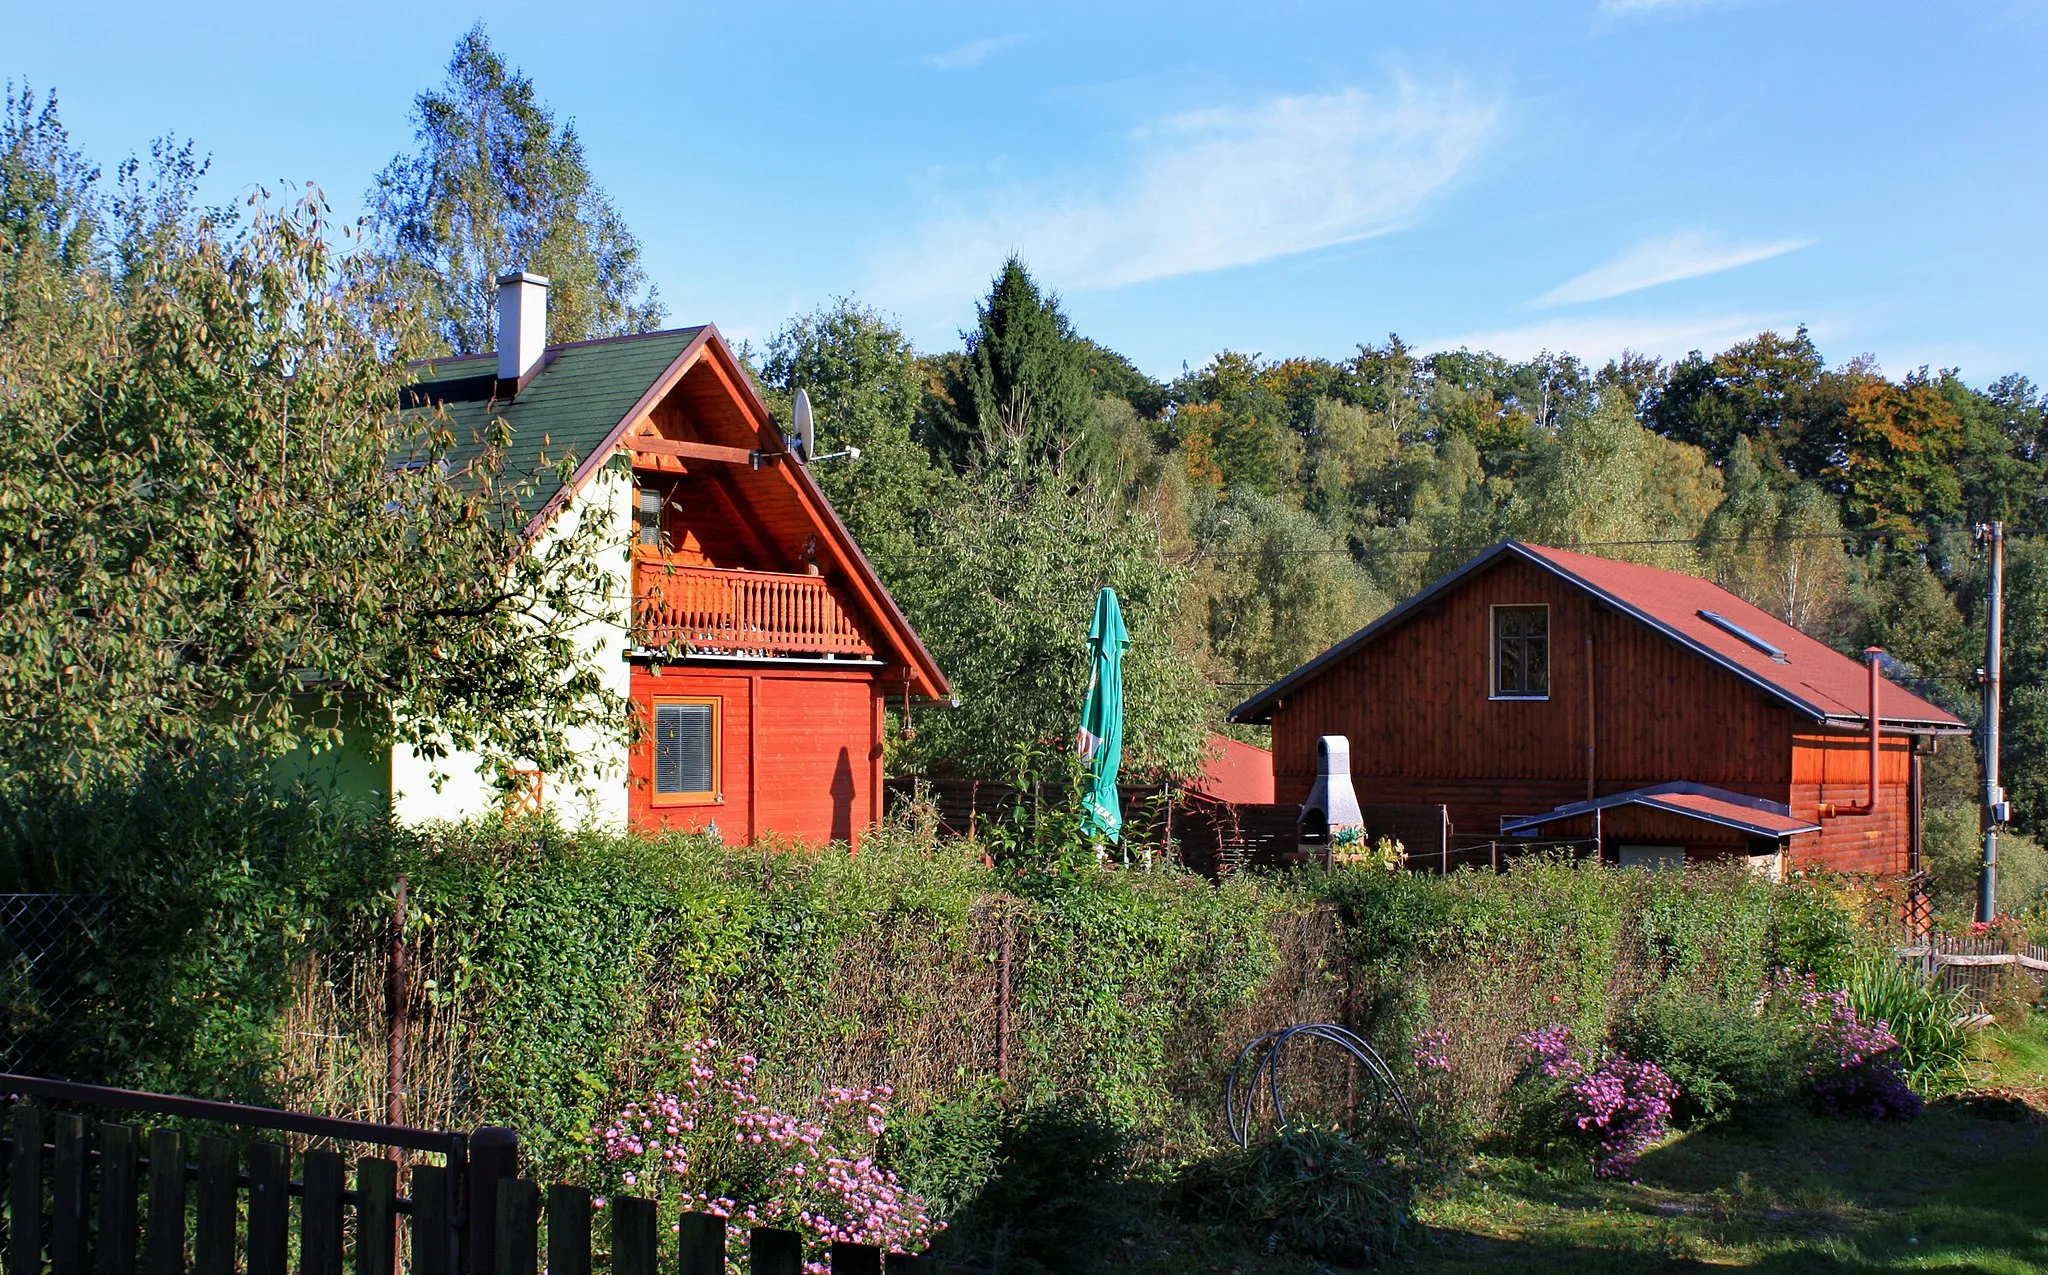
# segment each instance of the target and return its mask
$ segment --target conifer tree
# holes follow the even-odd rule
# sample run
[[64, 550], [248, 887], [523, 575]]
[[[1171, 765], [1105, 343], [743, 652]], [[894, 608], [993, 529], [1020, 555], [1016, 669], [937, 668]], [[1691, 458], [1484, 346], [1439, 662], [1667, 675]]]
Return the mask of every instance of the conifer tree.
[[1009, 466], [1042, 467], [1069, 478], [1085, 477], [1104, 462], [1110, 444], [1097, 427], [1089, 345], [1075, 336], [1055, 297], [1041, 292], [1018, 257], [1011, 256], [995, 279], [987, 301], [978, 307], [979, 327], [965, 334], [966, 355], [942, 376], [945, 400], [933, 413], [939, 444], [962, 466], [986, 460]]

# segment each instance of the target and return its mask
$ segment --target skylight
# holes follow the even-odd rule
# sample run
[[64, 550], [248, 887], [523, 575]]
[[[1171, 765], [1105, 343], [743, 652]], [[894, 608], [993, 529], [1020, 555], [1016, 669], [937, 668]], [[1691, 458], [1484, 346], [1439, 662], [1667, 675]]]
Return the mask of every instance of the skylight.
[[1717, 613], [1702, 609], [1696, 613], [1703, 619], [1763, 653], [1777, 663], [1789, 663], [1789, 656], [1784, 650]]

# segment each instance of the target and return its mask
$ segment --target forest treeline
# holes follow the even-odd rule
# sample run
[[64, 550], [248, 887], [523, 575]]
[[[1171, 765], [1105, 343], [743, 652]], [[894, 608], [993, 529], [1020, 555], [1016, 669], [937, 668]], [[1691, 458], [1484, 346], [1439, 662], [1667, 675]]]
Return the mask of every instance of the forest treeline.
[[[922, 711], [892, 745], [897, 770], [1001, 776], [1029, 749], [1070, 739], [1085, 674], [1083, 640], [1095, 589], [1115, 585], [1132, 626], [1127, 737], [1134, 771], [1187, 772], [1228, 708], [1500, 538], [1513, 536], [1701, 573], [1843, 650], [1883, 645], [1901, 679], [1974, 721], [1983, 637], [1985, 567], [1968, 529], [1994, 518], [2011, 526], [2006, 773], [2024, 827], [2048, 821], [2048, 553], [2044, 399], [2023, 376], [1968, 381], [1954, 368], [1888, 373], [1867, 356], [1830, 363], [1803, 328], [1671, 361], [1628, 353], [1597, 366], [1563, 351], [1519, 361], [1476, 350], [1418, 351], [1392, 335], [1336, 357], [1226, 350], [1164, 381], [1076, 329], [1053, 289], [1018, 259], [996, 263], [987, 295], [962, 299], [962, 348], [919, 351], [890, 317], [853, 298], [828, 301], [744, 353], [780, 419], [799, 388], [816, 404], [821, 450], [862, 449], [814, 471], [960, 692], [958, 709]], [[134, 747], [181, 737], [163, 722], [219, 723], [220, 705], [274, 681], [296, 645], [367, 681], [378, 703], [435, 705], [412, 730], [452, 725], [466, 745], [557, 755], [561, 730], [616, 710], [599, 687], [577, 681], [559, 652], [512, 654], [519, 619], [501, 607], [407, 609], [438, 586], [358, 536], [366, 564], [334, 587], [395, 601], [396, 629], [368, 615], [255, 619], [193, 610], [239, 568], [267, 570], [341, 520], [355, 474], [313, 475], [255, 435], [179, 450], [183, 474], [247, 457], [229, 484], [188, 488], [208, 511], [233, 497], [311, 507], [289, 544], [234, 554], [112, 557], [90, 481], [76, 490], [49, 448], [96, 412], [85, 377], [144, 385], [128, 411], [171, 402], [178, 430], [249, 432], [251, 415], [333, 413], [329, 436], [390, 443], [343, 426], [403, 379], [407, 359], [490, 348], [491, 278], [516, 264], [550, 275], [552, 336], [565, 341], [654, 329], [666, 321], [630, 230], [585, 163], [580, 140], [475, 28], [458, 41], [445, 82], [415, 99], [416, 145], [377, 174], [357, 244], [311, 253], [330, 226], [197, 206], [201, 160], [175, 143], [119, 168], [111, 192], [65, 136], [52, 103], [12, 90], [0, 144], [0, 335], [7, 414], [45, 413], [3, 456], [20, 540], [103, 557], [81, 580], [147, 567], [159, 585], [196, 560], [213, 573], [133, 624], [215, 626], [234, 640], [191, 643], [208, 690], [134, 708]], [[27, 722], [78, 688], [63, 634], [65, 578], [10, 550], [0, 585], [38, 606], [15, 612], [3, 653], [18, 676], [8, 717]], [[402, 657], [435, 624], [443, 644], [513, 666], [521, 704]], [[210, 269], [246, 302], [247, 327], [197, 320], [167, 345], [160, 318]], [[352, 370], [327, 396], [279, 411], [285, 371], [338, 357]], [[223, 331], [270, 358], [265, 385], [223, 374]], [[1967, 805], [1975, 766], [1952, 746], [1937, 797]], [[35, 524], [24, 506], [57, 491], [79, 515], [70, 530]], [[161, 504], [175, 492], [149, 462], [120, 478]], [[576, 584], [554, 565], [529, 580], [565, 605]], [[162, 420], [118, 435], [121, 447], [163, 447]], [[216, 675], [252, 649], [272, 662], [237, 679]], [[322, 345], [291, 316], [321, 297]], [[266, 746], [289, 742], [294, 727], [266, 718]], [[504, 499], [546, 475], [503, 475]], [[483, 518], [474, 501], [439, 516]], [[221, 534], [263, 538], [230, 518]]]

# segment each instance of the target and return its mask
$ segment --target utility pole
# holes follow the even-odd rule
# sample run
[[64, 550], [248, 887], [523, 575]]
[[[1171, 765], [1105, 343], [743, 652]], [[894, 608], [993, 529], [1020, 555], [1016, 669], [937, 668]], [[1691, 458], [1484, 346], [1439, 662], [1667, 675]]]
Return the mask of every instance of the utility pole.
[[1984, 696], [1983, 774], [1984, 778], [1984, 841], [1977, 916], [1980, 922], [1991, 922], [1996, 914], [1997, 843], [1999, 826], [2009, 818], [2009, 806], [1999, 781], [2002, 638], [2004, 532], [2002, 521], [1978, 527], [1979, 540], [1988, 542], [1990, 556], [1986, 664], [1980, 675]]

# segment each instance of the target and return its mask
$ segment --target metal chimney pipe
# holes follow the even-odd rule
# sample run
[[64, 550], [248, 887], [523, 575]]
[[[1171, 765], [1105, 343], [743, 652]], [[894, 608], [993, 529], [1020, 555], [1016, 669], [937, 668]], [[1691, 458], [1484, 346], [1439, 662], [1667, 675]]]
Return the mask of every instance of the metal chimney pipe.
[[1823, 819], [1854, 815], [1864, 815], [1876, 812], [1879, 805], [1879, 784], [1881, 749], [1881, 719], [1879, 703], [1879, 692], [1881, 680], [1880, 661], [1884, 651], [1873, 645], [1865, 650], [1869, 671], [1868, 708], [1869, 740], [1869, 759], [1866, 800], [1861, 805], [1842, 805], [1824, 802], [1819, 806], [1818, 815]]

